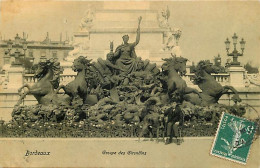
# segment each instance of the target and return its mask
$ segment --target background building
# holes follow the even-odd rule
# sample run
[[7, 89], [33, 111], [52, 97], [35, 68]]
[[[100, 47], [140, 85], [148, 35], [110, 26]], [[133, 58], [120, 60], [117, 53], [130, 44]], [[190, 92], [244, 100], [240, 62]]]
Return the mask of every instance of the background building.
[[28, 61], [33, 64], [37, 63], [42, 59], [56, 58], [59, 61], [61, 61], [68, 55], [69, 51], [74, 50], [73, 45], [69, 44], [69, 40], [66, 36], [66, 40], [62, 40], [62, 36], [60, 36], [60, 41], [52, 41], [50, 38], [48, 33], [47, 32], [46, 38], [42, 41], [29, 41], [27, 40], [28, 36], [24, 32], [22, 37], [20, 37], [17, 33], [16, 35], [14, 39], [15, 40], [0, 40], [0, 66], [2, 67], [4, 66], [2, 65], [15, 63], [15, 60], [19, 60], [24, 63], [24, 62]]

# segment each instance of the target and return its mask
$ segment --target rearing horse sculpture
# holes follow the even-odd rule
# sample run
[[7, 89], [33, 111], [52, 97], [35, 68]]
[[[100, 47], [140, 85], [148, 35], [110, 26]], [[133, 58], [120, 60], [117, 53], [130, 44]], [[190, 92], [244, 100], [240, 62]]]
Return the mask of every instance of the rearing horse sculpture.
[[194, 84], [197, 84], [202, 91], [201, 95], [202, 99], [202, 105], [213, 104], [218, 103], [218, 101], [222, 95], [228, 93], [229, 89], [230, 90], [234, 93], [234, 95], [232, 99], [236, 102], [240, 102], [241, 100], [238, 95], [238, 93], [235, 88], [234, 88], [231, 86], [223, 86], [217, 82], [211, 74], [212, 73], [214, 72], [214, 69], [212, 65], [209, 61], [200, 61], [197, 66], [195, 70], [195, 77]]
[[72, 69], [77, 72], [77, 75], [74, 80], [69, 83], [65, 86], [64, 85], [60, 85], [56, 90], [56, 94], [61, 88], [66, 92], [64, 93], [70, 96], [72, 100], [76, 98], [80, 98], [84, 101], [82, 102], [85, 103], [87, 98], [88, 88], [88, 84], [86, 80], [86, 78], [87, 68], [90, 67], [91, 63], [90, 65], [91, 60], [86, 59], [84, 56], [81, 56], [74, 60], [73, 64]]
[[165, 81], [163, 80], [162, 79], [163, 87], [167, 89], [168, 94], [171, 100], [174, 96], [179, 95], [181, 95], [181, 99], [185, 97], [183, 96], [190, 93], [194, 93], [197, 94], [200, 98], [200, 93], [195, 89], [187, 87], [185, 80], [184, 80], [180, 77], [186, 73], [186, 65], [187, 59], [182, 57], [177, 57], [172, 55], [172, 56], [173, 57], [164, 59], [162, 60], [166, 61], [162, 66], [162, 73], [166, 75]]
[[[55, 61], [51, 59], [52, 60], [46, 60], [45, 62], [41, 62], [38, 64], [38, 68], [35, 73], [35, 78], [37, 78], [38, 82], [31, 86], [28, 84], [23, 85], [22, 87], [18, 89], [18, 90], [20, 97], [16, 105], [17, 107], [21, 104], [23, 99], [29, 94], [33, 95], [35, 97], [39, 104], [47, 105], [51, 104], [55, 104], [63, 101], [60, 97], [58, 98], [54, 91], [54, 89], [58, 87], [59, 83], [59, 79], [61, 71], [60, 63]], [[24, 90], [23, 94], [22, 91], [25, 87], [29, 89], [28, 90]]]

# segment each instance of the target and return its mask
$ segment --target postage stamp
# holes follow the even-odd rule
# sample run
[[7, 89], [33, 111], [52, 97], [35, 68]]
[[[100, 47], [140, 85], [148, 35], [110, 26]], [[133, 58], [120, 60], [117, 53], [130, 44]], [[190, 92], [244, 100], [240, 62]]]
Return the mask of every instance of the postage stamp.
[[212, 148], [210, 152], [210, 154], [218, 157], [230, 160], [235, 162], [240, 163], [245, 165], [247, 161], [249, 155], [251, 144], [252, 144], [256, 128], [257, 127], [255, 123], [246, 119], [242, 118], [226, 113], [223, 112], [217, 131]]

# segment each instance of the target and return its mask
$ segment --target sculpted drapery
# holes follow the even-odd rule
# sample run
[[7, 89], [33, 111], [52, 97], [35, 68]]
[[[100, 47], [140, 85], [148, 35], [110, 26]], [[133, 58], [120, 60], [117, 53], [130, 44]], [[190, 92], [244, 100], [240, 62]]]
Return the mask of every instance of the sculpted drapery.
[[123, 38], [123, 44], [117, 47], [114, 54], [114, 58], [116, 59], [115, 64], [119, 68], [123, 70], [126, 74], [128, 74], [136, 70], [138, 61], [135, 51], [135, 46], [139, 43], [140, 39], [140, 25], [142, 18], [143, 17], [139, 17], [138, 20], [138, 26], [136, 40], [134, 43], [128, 43], [129, 37], [128, 35], [125, 35], [121, 38]]

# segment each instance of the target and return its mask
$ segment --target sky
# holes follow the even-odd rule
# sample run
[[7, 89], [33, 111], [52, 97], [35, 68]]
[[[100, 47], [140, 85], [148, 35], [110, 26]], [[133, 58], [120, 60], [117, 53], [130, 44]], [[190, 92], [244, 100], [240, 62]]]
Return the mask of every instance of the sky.
[[[182, 51], [182, 55], [192, 61], [197, 62], [203, 59], [212, 59], [219, 54], [224, 62], [227, 58], [224, 42], [228, 36], [229, 40], [235, 32], [241, 41], [242, 36], [246, 42], [244, 56], [238, 59], [244, 64], [250, 62], [256, 66], [260, 66], [260, 1], [208, 1], [164, 1], [162, 2], [150, 1], [150, 10], [160, 10], [169, 6], [170, 13], [169, 24], [182, 30], [182, 35], [179, 42]], [[10, 1], [0, 1], [0, 34], [6, 39], [13, 39], [16, 33], [22, 34], [23, 31], [29, 34], [29, 40], [44, 40], [47, 31], [52, 40], [58, 40], [62, 32], [64, 38], [66, 31], [69, 36], [73, 36], [73, 32], [77, 31], [79, 23], [87, 8], [88, 4], [91, 4], [94, 10], [101, 10], [103, 7], [103, 1], [52, 1]], [[237, 49], [241, 50], [239, 44]]]

